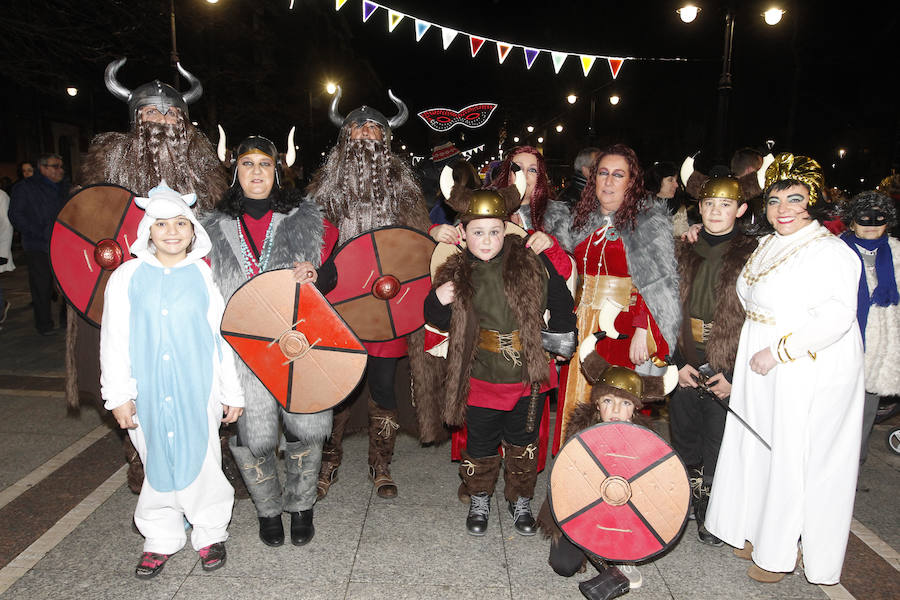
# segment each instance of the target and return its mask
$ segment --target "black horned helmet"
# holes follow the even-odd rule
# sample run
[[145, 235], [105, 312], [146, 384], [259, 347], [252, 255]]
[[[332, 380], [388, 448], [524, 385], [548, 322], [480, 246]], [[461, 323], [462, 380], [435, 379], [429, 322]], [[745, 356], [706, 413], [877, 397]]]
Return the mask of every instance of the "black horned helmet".
[[371, 107], [364, 105], [352, 111], [345, 117], [340, 115], [338, 107], [342, 92], [341, 87], [337, 86], [329, 111], [329, 118], [336, 127], [341, 128], [350, 123], [360, 126], [369, 121], [373, 122], [382, 127], [384, 140], [387, 145], [391, 142], [392, 129], [402, 126], [407, 121], [409, 112], [405, 103], [388, 90], [389, 97], [398, 109], [398, 114], [389, 120], [379, 111]]
[[290, 129], [287, 139], [287, 148], [284, 154], [279, 152], [274, 142], [262, 136], [251, 136], [243, 140], [235, 150], [228, 149], [224, 128], [218, 124], [219, 138], [217, 149], [217, 156], [226, 168], [233, 169], [232, 187], [237, 180], [237, 164], [241, 156], [253, 152], [261, 153], [271, 158], [275, 163], [275, 184], [280, 187], [284, 167], [289, 167], [294, 164], [296, 157], [296, 151], [294, 142], [295, 126]]
[[144, 84], [131, 91], [117, 81], [117, 71], [123, 66], [127, 59], [123, 58], [113, 61], [106, 67], [104, 78], [107, 89], [117, 98], [127, 102], [130, 118], [130, 122], [132, 126], [136, 123], [138, 111], [141, 107], [150, 105], [154, 106], [163, 114], [167, 114], [168, 110], [173, 107], [179, 109], [186, 119], [189, 118], [188, 105], [199, 99], [203, 92], [202, 84], [195, 76], [181, 66], [180, 62], [176, 65], [179, 72], [190, 84], [190, 89], [183, 94], [169, 85], [156, 80]]

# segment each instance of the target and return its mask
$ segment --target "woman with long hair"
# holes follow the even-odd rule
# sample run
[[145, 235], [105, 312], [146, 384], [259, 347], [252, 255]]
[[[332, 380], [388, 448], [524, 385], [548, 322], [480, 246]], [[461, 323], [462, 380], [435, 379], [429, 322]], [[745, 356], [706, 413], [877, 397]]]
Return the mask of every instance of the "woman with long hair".
[[[681, 320], [673, 239], [667, 214], [644, 190], [642, 170], [633, 149], [622, 144], [616, 144], [603, 150], [593, 163], [588, 181], [572, 215], [567, 206], [557, 202], [549, 203], [543, 217], [544, 230], [556, 237], [563, 248], [573, 254], [580, 277], [577, 309], [579, 342], [599, 331], [605, 332], [605, 337], [597, 342], [596, 351], [611, 364], [636, 369], [646, 374], [661, 374], [656, 369], [666, 364], [670, 351], [674, 346]], [[578, 369], [569, 367], [558, 411], [556, 445], [567, 435], [567, 424], [576, 405], [589, 400], [590, 386]]]

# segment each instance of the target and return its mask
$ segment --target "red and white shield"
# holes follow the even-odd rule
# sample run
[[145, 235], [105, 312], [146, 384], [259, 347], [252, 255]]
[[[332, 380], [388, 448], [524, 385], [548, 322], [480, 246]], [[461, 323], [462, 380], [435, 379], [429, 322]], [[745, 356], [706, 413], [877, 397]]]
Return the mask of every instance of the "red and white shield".
[[289, 268], [260, 273], [238, 288], [229, 300], [222, 320], [221, 331], [224, 338], [270, 392], [287, 411], [299, 413], [313, 413], [328, 409], [340, 403], [360, 382], [366, 365], [367, 353], [359, 340], [313, 284], [296, 284]]

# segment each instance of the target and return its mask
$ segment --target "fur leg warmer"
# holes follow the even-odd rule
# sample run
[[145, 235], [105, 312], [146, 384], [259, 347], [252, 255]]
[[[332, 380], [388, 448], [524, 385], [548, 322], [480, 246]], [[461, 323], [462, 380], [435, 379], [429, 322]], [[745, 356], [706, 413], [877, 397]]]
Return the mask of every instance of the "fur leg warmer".
[[281, 484], [278, 477], [276, 466], [276, 457], [274, 451], [261, 457], [257, 457], [246, 447], [236, 445], [236, 438], [232, 437], [229, 442], [229, 446], [256, 508], [259, 517], [272, 517], [280, 515], [283, 510]]
[[499, 475], [501, 456], [497, 455], [475, 459], [469, 456], [468, 452], [462, 451], [459, 469], [460, 476], [469, 495], [481, 493], [493, 494]]
[[299, 512], [311, 509], [316, 501], [317, 479], [322, 459], [322, 445], [318, 442], [287, 442], [285, 446], [284, 455], [286, 473], [283, 498], [283, 509], [287, 512]]
[[504, 455], [504, 496], [508, 502], [515, 503], [518, 497], [533, 499], [537, 475], [537, 444], [531, 444], [524, 447], [512, 445], [503, 441]]

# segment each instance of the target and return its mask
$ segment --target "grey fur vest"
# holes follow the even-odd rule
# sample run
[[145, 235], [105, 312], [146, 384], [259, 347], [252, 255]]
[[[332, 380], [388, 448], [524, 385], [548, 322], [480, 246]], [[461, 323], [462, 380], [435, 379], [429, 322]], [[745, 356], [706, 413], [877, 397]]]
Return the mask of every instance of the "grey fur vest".
[[[633, 283], [645, 301], [672, 353], [675, 350], [681, 325], [681, 305], [672, 231], [672, 227], [664, 208], [656, 205], [649, 196], [644, 202], [646, 209], [639, 213], [634, 230], [620, 231], [626, 251], [626, 259]], [[603, 224], [603, 215], [598, 210], [591, 214], [586, 224], [577, 230], [573, 228], [574, 214], [563, 202], [549, 202], [544, 218], [544, 230], [556, 237], [562, 248], [571, 253], [578, 244]]]
[[[311, 414], [288, 413], [280, 410], [280, 405], [244, 363], [238, 360], [236, 367], [245, 393], [246, 408], [238, 423], [242, 444], [249, 447], [255, 456], [262, 456], [274, 450], [279, 440], [279, 415], [283, 413], [284, 426], [302, 442], [323, 441], [331, 434], [332, 410]], [[324, 230], [323, 214], [317, 204], [305, 201], [288, 213], [274, 213], [272, 217], [272, 249], [266, 271], [291, 267], [295, 261], [308, 261], [320, 267]], [[243, 265], [238, 220], [216, 210], [205, 218], [203, 224], [212, 241], [212, 248], [209, 255], [214, 280], [226, 300], [247, 280]]]

